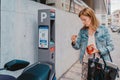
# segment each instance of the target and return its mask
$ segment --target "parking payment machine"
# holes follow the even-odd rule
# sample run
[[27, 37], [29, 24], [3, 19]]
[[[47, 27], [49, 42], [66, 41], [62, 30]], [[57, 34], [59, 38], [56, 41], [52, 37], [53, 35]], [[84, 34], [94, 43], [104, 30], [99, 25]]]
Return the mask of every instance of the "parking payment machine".
[[46, 62], [56, 63], [55, 62], [55, 10], [47, 9], [43, 10], [39, 10], [38, 15], [38, 23], [39, 37], [39, 44], [38, 49], [39, 47], [39, 53], [38, 51], [39, 56], [37, 57], [39, 57], [39, 61]]
[[[39, 43], [38, 48], [38, 61], [44, 63], [50, 63], [48, 64], [52, 65], [51, 74], [49, 76], [53, 74], [54, 73], [55, 75], [55, 10], [51, 9], [41, 9], [43, 10], [39, 10], [38, 13], [38, 30], [39, 36], [38, 45]], [[51, 79], [48, 80], [56, 80], [54, 76], [54, 79], [51, 78]]]

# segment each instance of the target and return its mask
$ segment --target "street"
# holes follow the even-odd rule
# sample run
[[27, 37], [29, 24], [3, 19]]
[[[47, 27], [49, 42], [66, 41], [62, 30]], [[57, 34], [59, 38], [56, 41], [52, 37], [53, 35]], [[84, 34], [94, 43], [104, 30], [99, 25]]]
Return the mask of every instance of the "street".
[[111, 52], [111, 56], [113, 60], [114, 63], [118, 65], [119, 69], [120, 67], [120, 63], [119, 65], [120, 59], [120, 46], [119, 48], [120, 44], [120, 34], [117, 32], [112, 32], [109, 28], [109, 31], [111, 35], [111, 37], [113, 41], [114, 46], [114, 50]]
[[[112, 32], [110, 28], [108, 28], [112, 39], [113, 41], [114, 46], [114, 50], [110, 53], [113, 61], [113, 63], [115, 63], [118, 67], [120, 69], [120, 34], [117, 32]], [[115, 79], [118, 80], [120, 80], [120, 78]], [[119, 72], [120, 75], [120, 70]]]

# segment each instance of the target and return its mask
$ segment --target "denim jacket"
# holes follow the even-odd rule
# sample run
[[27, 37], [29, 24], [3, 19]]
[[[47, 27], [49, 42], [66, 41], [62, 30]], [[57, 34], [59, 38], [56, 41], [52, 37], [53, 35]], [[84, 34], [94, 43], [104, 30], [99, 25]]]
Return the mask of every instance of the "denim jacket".
[[[104, 55], [103, 57], [105, 61], [106, 60], [110, 61], [110, 59], [109, 55], [105, 55], [107, 54], [111, 52], [109, 51], [111, 51], [115, 48], [114, 47], [112, 43], [112, 39], [111, 41], [110, 35], [107, 28], [103, 26], [99, 26], [96, 31], [95, 34], [95, 40], [97, 49], [99, 50], [101, 55]], [[88, 29], [84, 28], [82, 28], [79, 33], [76, 41], [75, 45], [73, 45], [72, 44], [73, 48], [77, 49], [75, 50], [80, 49], [80, 62], [84, 61], [83, 60], [83, 57], [85, 53], [88, 42]]]

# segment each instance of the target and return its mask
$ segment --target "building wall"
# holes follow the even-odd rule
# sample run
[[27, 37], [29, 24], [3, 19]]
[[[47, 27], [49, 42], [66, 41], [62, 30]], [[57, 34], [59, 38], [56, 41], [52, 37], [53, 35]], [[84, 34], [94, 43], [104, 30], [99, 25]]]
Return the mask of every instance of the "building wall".
[[[49, 9], [53, 7], [46, 6], [39, 3], [33, 2], [35, 1], [21, 0], [1, 0], [1, 29], [0, 33], [1, 37], [1, 41], [0, 62], [0, 67], [3, 67], [4, 64], [9, 61], [13, 59], [21, 59], [25, 60], [30, 61], [31, 64], [38, 61], [38, 38], [38, 9]], [[79, 49], [78, 51], [74, 50], [71, 46], [71, 35], [73, 34], [77, 34], [82, 25], [81, 26], [81, 22], [77, 15], [65, 12], [58, 9], [56, 9], [56, 74], [58, 79], [67, 69], [71, 67], [72, 64], [76, 62], [77, 59], [78, 61], [79, 55]], [[7, 71], [0, 72], [1, 73], [9, 74], [13, 75], [17, 77], [22, 71], [21, 69], [21, 71], [13, 72], [5, 72]], [[10, 4], [5, 4], [8, 3]]]
[[[86, 6], [83, 4], [84, 2], [83, 3], [79, 2], [79, 6], [75, 1], [74, 3], [74, 0], [71, 2], [71, 7], [70, 4], [70, 0], [56, 0], [55, 7], [62, 10], [69, 12], [71, 12], [77, 14], [81, 11], [80, 10], [84, 8]], [[80, 1], [81, 1], [82, 0], [80, 0]]]
[[106, 14], [96, 14], [96, 16], [100, 23], [100, 25], [103, 25], [108, 26], [108, 19]]
[[56, 0], [55, 7], [62, 10], [69, 11], [69, 8], [70, 0]]
[[95, 8], [94, 5], [94, 0], [83, 0], [90, 8], [94, 9]]
[[117, 10], [113, 12], [112, 15], [112, 25], [115, 26], [119, 26], [120, 28], [120, 10]]

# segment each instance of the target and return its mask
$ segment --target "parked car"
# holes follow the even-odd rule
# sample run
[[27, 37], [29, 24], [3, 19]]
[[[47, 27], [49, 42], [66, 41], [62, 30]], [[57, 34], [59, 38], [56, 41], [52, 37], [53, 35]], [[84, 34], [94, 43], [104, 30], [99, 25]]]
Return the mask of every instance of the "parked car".
[[112, 32], [118, 32], [120, 30], [120, 26], [113, 26], [112, 24], [111, 28]]
[[118, 33], [120, 33], [120, 29], [119, 28]]

